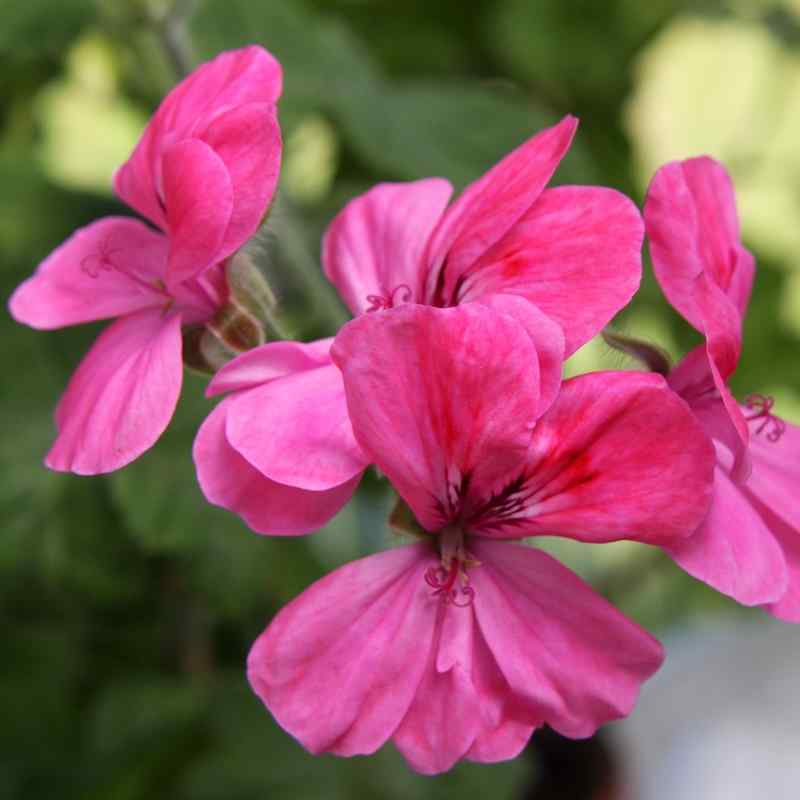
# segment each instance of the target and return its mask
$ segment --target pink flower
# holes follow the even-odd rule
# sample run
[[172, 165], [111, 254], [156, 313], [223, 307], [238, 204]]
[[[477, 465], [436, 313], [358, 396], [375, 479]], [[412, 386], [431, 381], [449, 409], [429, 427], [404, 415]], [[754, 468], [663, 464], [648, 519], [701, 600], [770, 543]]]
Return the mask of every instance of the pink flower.
[[193, 452], [199, 483], [208, 501], [239, 514], [256, 533], [299, 534], [316, 530], [336, 514], [350, 499], [368, 462], [354, 439], [343, 395], [342, 375], [330, 358], [331, 338], [308, 344], [276, 342], [247, 352], [220, 369], [207, 388], [210, 396], [231, 392], [208, 417], [197, 434]]
[[716, 446], [718, 462], [715, 472], [713, 503], [707, 518], [694, 536], [666, 549], [688, 573], [747, 605], [768, 603], [775, 617], [800, 621], [800, 508], [796, 499], [800, 486], [800, 430], [772, 414], [773, 399], [754, 394], [740, 406], [726, 385], [737, 366], [741, 350], [741, 331], [754, 277], [755, 260], [741, 243], [733, 186], [723, 167], [711, 158], [701, 157], [665, 165], [655, 174], [648, 192], [644, 214], [656, 276], [670, 303], [705, 337], [707, 342], [689, 353], [668, 375], [669, 385], [685, 399]]
[[567, 736], [586, 737], [604, 722], [629, 714], [642, 683], [663, 661], [660, 645], [544, 552], [505, 541], [540, 535], [560, 535], [592, 543], [626, 539], [665, 544], [692, 532], [707, 510], [714, 456], [696, 421], [659, 375], [599, 372], [566, 381], [553, 405], [542, 414], [536, 343], [513, 316], [472, 303], [449, 309], [405, 305], [389, 314], [365, 315], [347, 324], [334, 340], [333, 359], [341, 367], [354, 434], [366, 456], [387, 475], [419, 523], [420, 541], [346, 565], [319, 581], [280, 612], [256, 642], [248, 660], [251, 685], [281, 725], [313, 753], [369, 754], [391, 738], [414, 769], [428, 774], [447, 770], [461, 757], [489, 763], [514, 757], [522, 749], [534, 728], [546, 723]]
[[[409, 303], [443, 306], [472, 302], [508, 309], [508, 305], [537, 341], [542, 380], [540, 400], [542, 411], [551, 404], [558, 390], [562, 360], [599, 331], [636, 291], [640, 280], [643, 225], [638, 210], [629, 199], [611, 189], [578, 186], [544, 189], [574, 137], [577, 120], [570, 117], [531, 138], [468, 188], [446, 209], [453, 188], [443, 179], [430, 179], [404, 184], [381, 184], [349, 203], [329, 226], [323, 245], [324, 269], [354, 314], [386, 310]], [[226, 413], [244, 417], [235, 423], [240, 435], [227, 442], [252, 462], [238, 444], [279, 435], [270, 414], [248, 413], [256, 409], [240, 401]], [[301, 469], [296, 475], [286, 474], [281, 463], [287, 454], [273, 451], [258, 458], [258, 468], [271, 480], [280, 472], [289, 485], [309, 489]], [[296, 427], [295, 440], [306, 461], [324, 438], [325, 415], [316, 414], [306, 447], [300, 449], [298, 436], [305, 426], [299, 415], [289, 424]], [[343, 430], [340, 421], [346, 414], [344, 392], [339, 386], [340, 411], [330, 413], [330, 441], [338, 441]], [[333, 483], [318, 481], [314, 489], [328, 491], [342, 486], [357, 473], [346, 471], [328, 475]], [[213, 465], [203, 458], [201, 484], [207, 487], [212, 472], [224, 481], [225, 465]], [[272, 384], [271, 395], [291, 388], [293, 399], [311, 388], [285, 382]], [[324, 407], [332, 409], [335, 377], [331, 372]], [[219, 492], [205, 493], [209, 500], [236, 511]], [[259, 531], [269, 531], [269, 509], [263, 505]], [[304, 396], [299, 402], [305, 409], [317, 405], [313, 396]], [[344, 448], [350, 454], [357, 446], [354, 440]], [[263, 347], [266, 361], [273, 344]], [[202, 454], [212, 455], [212, 449], [203, 447]]]
[[132, 155], [115, 175], [115, 190], [120, 197], [162, 231], [158, 232], [133, 218], [107, 217], [80, 229], [50, 255], [14, 293], [9, 305], [13, 318], [38, 329], [52, 329], [94, 320], [118, 317], [100, 336], [73, 376], [55, 412], [58, 435], [45, 463], [53, 469], [93, 475], [118, 469], [136, 458], [157, 440], [173, 415], [182, 380], [181, 326], [207, 322], [226, 301], [224, 262], [257, 230], [274, 192], [279, 170], [281, 145], [275, 105], [281, 91], [281, 66], [265, 50], [254, 46], [221, 55], [198, 69], [168, 94], [154, 115]]

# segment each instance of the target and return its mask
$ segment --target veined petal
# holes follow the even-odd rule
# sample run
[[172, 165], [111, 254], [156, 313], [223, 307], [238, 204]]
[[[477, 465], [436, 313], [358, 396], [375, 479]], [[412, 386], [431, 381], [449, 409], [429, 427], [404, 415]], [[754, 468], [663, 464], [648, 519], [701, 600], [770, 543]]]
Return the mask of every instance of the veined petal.
[[731, 475], [738, 484], [744, 482], [749, 474], [751, 467], [748, 449], [749, 433], [746, 421], [719, 368], [717, 363], [728, 364], [733, 356], [731, 350], [738, 346], [723, 332], [708, 339], [705, 346], [699, 346], [686, 355], [667, 377], [668, 385], [688, 403], [707, 435], [723, 443], [734, 456]]
[[[797, 498], [800, 487], [800, 427], [779, 419], [759, 430], [764, 421], [754, 417], [749, 449], [752, 462], [752, 471], [744, 489], [746, 493], [754, 496], [781, 518], [800, 535], [800, 503]], [[774, 433], [771, 424], [781, 425], [779, 438], [769, 439]]]
[[601, 330], [612, 317], [626, 305], [638, 288], [641, 277], [641, 251], [644, 228], [638, 209], [627, 197], [613, 190], [599, 187], [569, 186], [545, 190], [506, 235], [463, 273], [458, 295], [460, 300], [475, 299], [489, 292], [513, 293], [526, 298], [561, 326], [566, 339], [565, 356], [570, 355]]
[[428, 264], [422, 258], [431, 233], [439, 221], [452, 192], [452, 186], [444, 179], [433, 178], [409, 183], [380, 184], [350, 202], [333, 220], [324, 237], [322, 258], [326, 276], [335, 285], [346, 304], [355, 315], [376, 307], [381, 297], [392, 305], [409, 302], [423, 303]]
[[379, 748], [396, 730], [413, 700], [428, 661], [439, 602], [431, 597], [423, 576], [426, 569], [437, 563], [433, 549], [427, 543], [394, 549], [345, 565], [314, 584], [280, 611], [255, 643], [247, 660], [250, 684], [281, 726], [313, 753], [330, 752], [340, 755], [370, 754]]
[[328, 491], [308, 491], [284, 485], [271, 480], [258, 471], [229, 444], [225, 433], [226, 417], [233, 398], [225, 398], [204, 422], [198, 432], [193, 449], [193, 456], [201, 489], [209, 502], [227, 509], [241, 516], [253, 531], [265, 534], [294, 535], [312, 532], [327, 523], [351, 499], [360, 479], [360, 475]]
[[[439, 603], [436, 630], [426, 666], [412, 703], [393, 737], [393, 741], [414, 770], [424, 774], [435, 774], [449, 770], [471, 747], [482, 725], [481, 712], [482, 699], [472, 680], [474, 617], [472, 608], [456, 608]], [[446, 663], [442, 663], [442, 655], [449, 656]]]
[[751, 497], [756, 509], [782, 548], [788, 570], [788, 584], [785, 592], [778, 600], [765, 607], [768, 612], [777, 618], [789, 622], [800, 622], [800, 535], [797, 527], [787, 523], [785, 519], [777, 514], [756, 497]]
[[227, 169], [232, 190], [232, 205], [231, 214], [215, 260], [220, 261], [239, 249], [258, 229], [267, 211], [277, 186], [282, 152], [281, 135], [274, 104], [251, 103], [223, 111], [216, 115], [206, 130], [197, 132], [197, 136], [210, 147], [222, 161]]
[[715, 450], [684, 402], [668, 389], [662, 377], [650, 373], [608, 372], [583, 375], [564, 382], [557, 400], [538, 423], [517, 477], [496, 495], [477, 499], [469, 510], [469, 527], [474, 533], [495, 538], [520, 538], [536, 535], [557, 535], [589, 542], [602, 542], [629, 539], [664, 545], [693, 533], [709, 508]]
[[56, 411], [57, 438], [45, 461], [50, 469], [86, 474], [99, 474], [119, 469], [132, 461], [153, 445], [163, 432], [172, 417], [180, 391], [183, 371], [180, 314], [165, 316], [159, 309], [146, 309], [119, 319], [104, 330], [74, 373]]
[[745, 605], [759, 605], [780, 599], [786, 591], [788, 578], [786, 562], [782, 550], [760, 516], [743, 493], [718, 466], [715, 471], [713, 499], [708, 515], [696, 533], [689, 537], [665, 548], [675, 561], [691, 575]]
[[[702, 315], [698, 309], [694, 288], [695, 278], [703, 274], [732, 300], [740, 315], [744, 313], [752, 280], [752, 261], [743, 255], [733, 189], [730, 179], [722, 166], [707, 156], [665, 165], [656, 172], [648, 190], [644, 214], [656, 278], [670, 303], [698, 330], [703, 331]], [[738, 267], [742, 268], [742, 276], [734, 275]]]
[[557, 124], [540, 132], [521, 145], [466, 189], [449, 208], [431, 239], [427, 260], [431, 268], [428, 278], [428, 300], [438, 305], [452, 305], [457, 294], [459, 281], [468, 269], [493, 245], [504, 236], [536, 201], [571, 144], [578, 122], [573, 116], [567, 116]]
[[252, 388], [284, 376], [332, 364], [329, 353], [333, 337], [309, 343], [290, 341], [271, 342], [245, 352], [220, 368], [209, 383], [205, 394], [210, 397], [229, 392]]
[[167, 231], [169, 235], [170, 249], [166, 284], [171, 287], [195, 277], [217, 261], [233, 209], [233, 189], [227, 167], [219, 156], [206, 144], [198, 139], [185, 139], [174, 144], [165, 151], [163, 157], [163, 184]]
[[543, 720], [561, 734], [575, 738], [589, 737], [601, 724], [628, 715], [634, 706], [641, 684], [656, 671], [663, 661], [663, 649], [655, 639], [616, 610], [574, 574], [541, 550], [507, 543], [473, 540], [469, 549], [481, 563], [469, 573], [475, 592], [475, 613], [481, 631], [515, 697], [514, 718], [535, 725]]
[[163, 101], [149, 123], [131, 157], [117, 172], [114, 179], [115, 191], [123, 200], [161, 228], [166, 230], [166, 219], [159, 201], [162, 185], [162, 154], [175, 142], [195, 135], [193, 130], [206, 128], [216, 115], [234, 107], [254, 103], [274, 104], [280, 95], [282, 87], [282, 72], [280, 64], [266, 51], [256, 45], [221, 54], [211, 61], [202, 65], [172, 90]]
[[78, 230], [39, 265], [34, 275], [19, 286], [9, 300], [9, 310], [17, 321], [39, 329], [50, 329], [127, 314], [141, 309], [163, 306], [169, 299], [156, 282], [164, 277], [168, 245], [165, 237], [132, 218], [106, 217]]
[[414, 305], [360, 317], [344, 326], [336, 337], [330, 354], [342, 371], [354, 433], [365, 454], [387, 475], [425, 529], [438, 530], [453, 518], [466, 490], [490, 493], [516, 467], [525, 454], [539, 403], [538, 375], [532, 365], [537, 363], [537, 353], [526, 330], [511, 317], [472, 302], [456, 308], [443, 309]]
[[349, 417], [341, 374], [335, 366], [329, 365], [286, 376], [237, 394], [228, 408], [226, 429], [228, 442], [261, 473], [274, 481], [299, 488], [316, 491], [331, 489], [351, 480], [364, 470], [370, 461], [355, 440]]
[[536, 414], [537, 419], [551, 406], [557, 395], [562, 381], [564, 356], [564, 336], [561, 327], [532, 303], [518, 296], [507, 294], [484, 295], [476, 301], [501, 313], [507, 314], [515, 319], [525, 328], [537, 351], [540, 398]]

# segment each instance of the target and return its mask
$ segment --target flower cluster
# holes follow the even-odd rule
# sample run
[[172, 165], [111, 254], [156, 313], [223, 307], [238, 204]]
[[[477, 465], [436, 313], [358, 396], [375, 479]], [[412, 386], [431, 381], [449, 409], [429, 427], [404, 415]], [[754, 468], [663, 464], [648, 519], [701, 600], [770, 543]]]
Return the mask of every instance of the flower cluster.
[[[242, 250], [269, 211], [282, 153], [275, 106], [281, 91], [281, 66], [263, 49], [251, 47], [222, 55], [197, 70], [167, 96], [114, 181], [117, 194], [150, 223], [123, 217], [104, 218], [74, 233], [15, 291], [9, 306], [15, 319], [41, 329], [118, 316], [100, 336], [70, 381], [56, 412], [57, 438], [45, 462], [52, 468], [90, 475], [121, 468], [154, 444], [174, 412], [184, 363], [213, 368], [208, 395], [226, 395], [200, 428], [193, 451], [205, 498], [240, 515], [256, 533], [285, 535], [310, 534], [348, 503], [367, 467], [375, 466], [400, 496], [393, 518], [411, 541], [347, 565], [318, 581], [277, 614], [252, 648], [247, 667], [252, 687], [281, 725], [313, 753], [369, 754], [391, 739], [416, 771], [436, 774], [463, 758], [489, 763], [514, 757], [543, 723], [570, 737], [584, 737], [632, 710], [641, 685], [663, 662], [662, 646], [565, 567], [523, 539], [554, 535], [591, 543], [631, 540], [663, 548], [686, 571], [746, 605], [762, 605], [777, 618], [800, 621], [800, 515], [793, 495], [800, 484], [800, 430], [775, 416], [773, 399], [756, 393], [737, 403], [726, 382], [736, 369], [755, 264], [741, 242], [733, 189], [722, 166], [706, 156], [666, 165], [654, 176], [642, 214], [627, 197], [607, 187], [546, 187], [577, 130], [573, 116], [533, 136], [451, 201], [452, 186], [440, 178], [377, 186], [351, 201], [330, 224], [322, 246], [323, 270], [355, 317], [330, 338], [308, 343], [269, 339], [255, 296], [271, 299]], [[656, 346], [605, 329], [638, 290], [645, 230], [658, 281], [668, 301], [706, 340], [673, 368]], [[599, 333], [641, 362], [642, 371], [596, 372], [562, 381], [563, 360]]]

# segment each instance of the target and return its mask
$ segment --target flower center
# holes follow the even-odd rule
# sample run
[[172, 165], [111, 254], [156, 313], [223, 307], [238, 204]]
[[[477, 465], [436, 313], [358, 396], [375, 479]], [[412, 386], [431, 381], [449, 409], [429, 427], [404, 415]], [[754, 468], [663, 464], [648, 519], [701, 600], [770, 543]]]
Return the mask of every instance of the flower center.
[[368, 312], [390, 309], [396, 305], [402, 303], [407, 303], [411, 301], [413, 293], [410, 287], [405, 284], [400, 284], [387, 294], [383, 295], [377, 295], [371, 294], [366, 297], [367, 302], [371, 304], [366, 310]]
[[773, 397], [760, 394], [751, 394], [745, 398], [745, 407], [753, 412], [745, 417], [749, 423], [761, 420], [755, 430], [756, 436], [764, 432], [767, 440], [774, 443], [780, 439], [786, 430], [786, 425], [784, 421], [771, 413], [775, 402]]
[[466, 608], [474, 603], [475, 591], [469, 584], [468, 567], [478, 566], [479, 562], [470, 556], [465, 549], [463, 531], [458, 526], [448, 526], [438, 534], [441, 557], [441, 565], [427, 569], [424, 577], [427, 584], [434, 589], [433, 596], [438, 596], [443, 604]]

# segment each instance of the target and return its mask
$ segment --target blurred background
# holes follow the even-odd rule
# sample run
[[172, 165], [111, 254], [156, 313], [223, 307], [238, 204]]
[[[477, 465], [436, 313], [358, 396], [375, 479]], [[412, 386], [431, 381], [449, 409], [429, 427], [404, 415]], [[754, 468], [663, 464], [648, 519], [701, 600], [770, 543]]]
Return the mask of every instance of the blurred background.
[[[772, 753], [769, 736], [779, 734], [785, 748], [800, 735], [796, 694], [799, 635], [756, 610], [743, 610], [688, 577], [658, 553], [628, 544], [593, 547], [555, 543], [550, 548], [629, 614], [668, 642], [668, 667], [646, 690], [638, 714], [593, 742], [573, 746], [543, 732], [517, 761], [494, 766], [463, 765], [432, 780], [411, 773], [390, 745], [371, 759], [313, 758], [278, 728], [246, 685], [243, 667], [249, 645], [281, 606], [324, 572], [383, 546], [389, 537], [384, 521], [392, 499], [380, 481], [369, 476], [356, 500], [320, 534], [294, 540], [256, 537], [236, 518], [203, 502], [190, 460], [193, 434], [212, 406], [203, 396], [204, 378], [188, 375], [177, 417], [156, 448], [118, 474], [91, 479], [48, 472], [41, 463], [53, 437], [52, 411], [61, 391], [101, 324], [42, 334], [17, 325], [1, 315], [3, 366], [0, 454], [0, 603], [3, 655], [0, 665], [0, 798], [81, 798], [87, 800], [305, 798], [563, 798], [738, 797], [701, 788], [709, 773], [724, 777], [754, 749], [748, 730]], [[461, 188], [535, 131], [572, 112], [582, 119], [575, 143], [554, 182], [602, 184], [620, 189], [640, 203], [653, 169], [668, 160], [706, 153], [725, 161], [736, 182], [745, 240], [758, 257], [758, 271], [735, 392], [772, 394], [781, 417], [800, 423], [800, 2], [794, 0], [707, 2], [610, 0], [178, 0], [175, 12], [186, 17], [185, 41], [195, 62], [253, 41], [267, 47], [283, 62], [286, 79], [280, 114], [285, 146], [279, 199], [257, 253], [297, 339], [332, 334], [348, 315], [318, 269], [319, 238], [343, 203], [376, 182], [442, 175]], [[154, 107], [176, 79], [162, 20], [169, 0], [0, 0], [0, 279], [4, 298], [73, 230], [105, 214], [130, 213], [110, 193], [111, 171], [128, 157]], [[615, 324], [627, 334], [653, 339], [678, 358], [700, 340], [663, 300], [649, 271], [641, 292]], [[728, 726], [739, 732], [739, 746], [713, 750], [715, 715], [749, 697], [750, 705]], [[622, 357], [595, 341], [573, 357], [572, 372], [624, 366]], [[775, 779], [786, 782], [798, 767], [781, 756], [764, 762]], [[697, 680], [712, 673], [739, 676], [702, 693]], [[695, 754], [711, 747], [711, 761], [687, 757], [692, 741]], [[768, 682], [779, 701], [758, 703]]]

